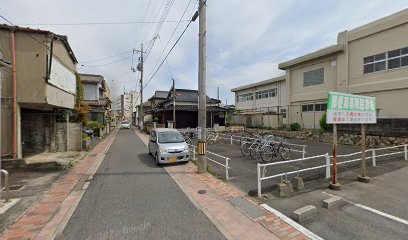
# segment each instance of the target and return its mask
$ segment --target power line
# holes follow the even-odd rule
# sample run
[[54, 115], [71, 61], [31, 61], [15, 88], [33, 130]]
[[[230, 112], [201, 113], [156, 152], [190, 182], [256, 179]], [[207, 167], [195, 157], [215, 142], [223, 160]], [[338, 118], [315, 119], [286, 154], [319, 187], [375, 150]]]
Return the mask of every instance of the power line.
[[143, 87], [143, 89], [146, 88], [146, 87], [149, 83], [154, 77], [160, 69], [161, 67], [164, 63], [169, 55], [177, 44], [188, 28], [193, 21], [192, 19], [187, 25], [186, 27], [181, 34], [174, 44], [165, 57], [159, 66], [154, 73], [149, 79]]
[[119, 53], [118, 54], [103, 58], [94, 60], [79, 62], [82, 63], [88, 63], [101, 61], [105, 60], [119, 56], [124, 55], [124, 54], [132, 52], [131, 50], [125, 52]]
[[116, 63], [129, 59], [132, 56], [127, 56], [127, 57], [111, 62], [105, 64], [95, 65], [80, 65], [82, 66], [81, 70], [82, 68], [93, 67], [98, 67], [110, 65]]
[[[138, 24], [150, 24], [161, 23], [161, 21], [146, 21], [142, 20], [144, 21], [132, 21], [112, 22], [88, 22], [68, 23], [20, 23], [17, 25], [24, 26], [77, 26], [96, 25], [119, 25]], [[163, 23], [176, 23], [179, 21], [175, 20], [166, 20], [168, 21], [163, 21]], [[190, 20], [182, 20], [186, 22]]]
[[167, 42], [156, 62], [154, 65], [154, 69], [156, 67], [160, 60], [160, 59], [163, 55], [171, 40], [179, 26], [181, 22], [181, 19], [183, 19], [186, 12], [192, 1], [193, 0], [190, 0], [190, 1], [187, 6], [182, 15], [180, 18], [180, 20], [176, 26]]

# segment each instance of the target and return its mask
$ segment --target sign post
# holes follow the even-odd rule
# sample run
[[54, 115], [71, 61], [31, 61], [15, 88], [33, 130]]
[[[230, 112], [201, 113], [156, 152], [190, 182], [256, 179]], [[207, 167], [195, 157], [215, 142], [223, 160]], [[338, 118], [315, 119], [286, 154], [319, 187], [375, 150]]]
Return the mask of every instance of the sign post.
[[330, 184], [330, 188], [338, 190], [342, 187], [337, 181], [337, 124], [361, 124], [362, 139], [361, 141], [362, 153], [361, 174], [358, 179], [363, 182], [370, 182], [366, 172], [365, 147], [365, 124], [376, 124], [376, 101], [375, 97], [356, 95], [334, 92], [329, 92], [328, 97], [327, 118], [326, 122], [333, 125], [333, 173], [332, 180]]

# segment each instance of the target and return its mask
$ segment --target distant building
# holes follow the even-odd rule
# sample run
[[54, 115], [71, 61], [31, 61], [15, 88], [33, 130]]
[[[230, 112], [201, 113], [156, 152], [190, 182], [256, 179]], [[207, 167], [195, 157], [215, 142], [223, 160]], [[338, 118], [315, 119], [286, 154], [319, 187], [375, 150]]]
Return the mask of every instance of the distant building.
[[[176, 128], [196, 128], [198, 125], [198, 90], [182, 89], [176, 89], [175, 101], [176, 119]], [[154, 108], [147, 112], [152, 115], [152, 119], [158, 119], [158, 122], [167, 126], [169, 122], [173, 122], [173, 91], [169, 90], [166, 98], [160, 102], [156, 104]], [[207, 127], [211, 128], [216, 125], [225, 126], [225, 108], [219, 107], [220, 101], [207, 96]], [[157, 100], [157, 91], [151, 99], [153, 101]], [[158, 94], [163, 97], [163, 92]]]
[[109, 87], [104, 79], [104, 77], [100, 75], [90, 74], [78, 74], [83, 85], [84, 91], [84, 98], [83, 102], [88, 105], [91, 109], [88, 115], [88, 120], [93, 121], [97, 121], [107, 127], [103, 131], [109, 132], [111, 119], [111, 105], [110, 92]]
[[125, 120], [130, 121], [132, 120], [132, 113], [136, 112], [137, 106], [140, 103], [139, 94], [137, 91], [129, 91], [131, 92], [126, 92], [118, 97], [116, 100], [116, 110], [119, 110], [119, 112], [121, 120]]

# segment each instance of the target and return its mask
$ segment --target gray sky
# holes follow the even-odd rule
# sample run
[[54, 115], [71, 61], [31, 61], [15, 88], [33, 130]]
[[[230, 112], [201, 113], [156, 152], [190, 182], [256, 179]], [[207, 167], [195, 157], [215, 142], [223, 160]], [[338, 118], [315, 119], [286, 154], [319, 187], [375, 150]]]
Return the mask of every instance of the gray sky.
[[[224, 102], [233, 103], [234, 97], [229, 89], [242, 85], [282, 75], [285, 73], [277, 69], [277, 64], [336, 43], [337, 32], [351, 29], [401, 10], [408, 7], [408, 1], [404, 0], [283, 0], [256, 0], [248, 1], [226, 0], [209, 0], [207, 11], [207, 92], [212, 97], [217, 98], [217, 87], [220, 87], [220, 99]], [[160, 20], [165, 6], [171, 7], [166, 18], [168, 22], [164, 22], [159, 32], [160, 38], [156, 40], [145, 64], [145, 82], [151, 78], [158, 65], [184, 29], [188, 22], [182, 21], [161, 58], [159, 57], [183, 13], [186, 10], [183, 20], [189, 20], [197, 7], [197, 0], [125, 0], [117, 1], [95, 0], [1, 0], [0, 13], [14, 23], [18, 25], [49, 30], [62, 35], [67, 35], [72, 48], [79, 61], [78, 70], [83, 73], [102, 74], [108, 82], [115, 96], [122, 92], [124, 87], [127, 91], [141, 88], [137, 81], [138, 73], [132, 73], [130, 69], [132, 65], [132, 48], [140, 48], [141, 41], [149, 46], [159, 23], [86, 25], [39, 25], [48, 24], [118, 22], [148, 22]], [[168, 60], [146, 87], [144, 100], [151, 96], [155, 90], [170, 90], [172, 76], [176, 81], [177, 88], [186, 88], [197, 89], [198, 63], [198, 21], [192, 23], [178, 44], [169, 56]], [[133, 62], [137, 62], [139, 55], [135, 54]], [[102, 61], [92, 61], [109, 57]]]

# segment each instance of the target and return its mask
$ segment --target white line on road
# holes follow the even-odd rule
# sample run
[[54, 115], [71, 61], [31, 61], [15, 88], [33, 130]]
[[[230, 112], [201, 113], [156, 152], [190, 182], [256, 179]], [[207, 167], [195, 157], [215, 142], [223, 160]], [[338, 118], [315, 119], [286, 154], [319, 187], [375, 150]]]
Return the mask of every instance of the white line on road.
[[[361, 204], [355, 203], [351, 201], [347, 200], [343, 198], [344, 201], [349, 203], [357, 207], [359, 207], [366, 210], [379, 215], [390, 219], [403, 224], [408, 225], [408, 221], [404, 219], [388, 214], [378, 210], [372, 208]], [[322, 192], [322, 193], [333, 197], [335, 196], [337, 196], [326, 192]]]
[[268, 211], [272, 213], [277, 216], [290, 225], [311, 239], [316, 240], [322, 240], [324, 239], [320, 237], [309, 230], [305, 228], [288, 217], [275, 209], [266, 204], [262, 204], [261, 206]]

